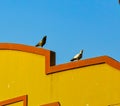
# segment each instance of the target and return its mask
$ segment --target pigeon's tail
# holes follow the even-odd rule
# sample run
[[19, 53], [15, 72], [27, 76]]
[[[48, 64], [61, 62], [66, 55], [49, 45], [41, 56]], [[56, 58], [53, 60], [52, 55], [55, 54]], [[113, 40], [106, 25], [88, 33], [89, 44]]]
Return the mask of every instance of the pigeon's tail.
[[74, 61], [76, 59], [74, 58], [69, 61]]
[[36, 45], [34, 46], [37, 47], [40, 45], [38, 44]]

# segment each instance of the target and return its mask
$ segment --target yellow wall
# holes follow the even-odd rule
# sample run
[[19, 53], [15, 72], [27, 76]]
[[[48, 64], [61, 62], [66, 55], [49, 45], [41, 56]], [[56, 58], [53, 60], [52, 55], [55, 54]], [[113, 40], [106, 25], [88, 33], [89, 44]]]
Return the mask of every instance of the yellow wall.
[[[59, 101], [61, 105], [62, 106], [107, 106], [110, 104], [116, 104], [120, 103], [120, 71], [117, 69], [112, 67], [107, 64], [103, 64], [93, 65], [85, 67], [72, 69], [65, 71], [60, 72], [47, 75], [45, 73], [45, 56], [26, 52], [21, 51], [9, 50], [0, 50], [0, 101], [3, 101], [11, 98], [18, 97], [22, 95], [28, 95], [28, 106], [40, 106], [40, 105], [54, 102]], [[16, 104], [7, 105], [10, 106], [22, 106], [22, 103], [14, 103]]]
[[42, 104], [47, 103], [49, 102], [51, 98], [50, 97], [50, 82], [51, 80], [50, 76], [45, 75], [45, 57], [43, 56], [38, 55], [30, 53], [18, 51], [8, 50], [1, 50], [0, 53], [0, 71], [1, 69], [0, 78], [0, 100], [6, 100], [10, 98], [13, 98], [18, 96], [25, 95], [27, 94], [29, 99], [28, 104], [29, 102], [28, 106], [39, 106], [42, 102]]
[[53, 91], [52, 96], [53, 99], [58, 100], [60, 101], [62, 106], [108, 106], [109, 104], [113, 104], [120, 103], [120, 83], [119, 85], [120, 79], [120, 72], [117, 70], [105, 64], [101, 64], [101, 65], [90, 66], [88, 67], [76, 69], [59, 73], [53, 74], [52, 79], [53, 79], [52, 84], [53, 85], [52, 88]]

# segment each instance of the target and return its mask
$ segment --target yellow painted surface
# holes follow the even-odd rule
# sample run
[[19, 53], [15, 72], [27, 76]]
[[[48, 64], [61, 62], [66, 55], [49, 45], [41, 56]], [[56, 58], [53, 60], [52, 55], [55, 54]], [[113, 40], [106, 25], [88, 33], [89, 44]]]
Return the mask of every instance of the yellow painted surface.
[[38, 55], [30, 53], [18, 51], [6, 50], [0, 50], [0, 88], [0, 101], [5, 100], [19, 96], [25, 95], [27, 94], [29, 99], [28, 104], [28, 106], [38, 106], [42, 103], [43, 104], [50, 101], [50, 94], [49, 96], [50, 90], [50, 76], [46, 76], [45, 73], [45, 57], [43, 56]]
[[7, 105], [4, 106], [23, 106], [23, 102], [21, 101], [19, 102]]
[[62, 106], [107, 106], [110, 104], [116, 104], [120, 103], [120, 83], [119, 85], [120, 79], [120, 71], [117, 70], [105, 64], [100, 64], [102, 65], [96, 65], [83, 68], [75, 69], [76, 70], [67, 71], [59, 73], [53, 74], [52, 79], [53, 77], [53, 89], [53, 93], [52, 97], [55, 99], [60, 101]]
[[[46, 57], [35, 54], [20, 51], [8, 50], [0, 50], [0, 101], [6, 100], [8, 99], [17, 97], [23, 95], [28, 95], [28, 106], [39, 106], [43, 104], [46, 104], [51, 103], [55, 101], [59, 101], [61, 105], [62, 106], [107, 106], [111, 104], [118, 104], [114, 106], [119, 106], [120, 100], [120, 70], [118, 70], [106, 64], [93, 65], [91, 66], [60, 72], [48, 75], [45, 75], [45, 58]], [[22, 106], [22, 102], [14, 104], [8, 105], [9, 106]]]

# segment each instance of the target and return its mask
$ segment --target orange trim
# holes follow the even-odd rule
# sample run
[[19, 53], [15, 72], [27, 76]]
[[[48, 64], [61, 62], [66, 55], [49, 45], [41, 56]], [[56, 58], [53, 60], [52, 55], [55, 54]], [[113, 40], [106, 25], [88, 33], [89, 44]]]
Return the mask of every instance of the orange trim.
[[0, 106], [3, 106], [15, 103], [23, 101], [23, 106], [28, 106], [27, 99], [27, 95], [23, 95], [25, 96], [22, 96], [10, 99], [0, 102]]
[[40, 106], [60, 106], [60, 103], [59, 102], [55, 102], [53, 103], [42, 105]]
[[102, 56], [88, 59], [76, 61], [77, 62], [71, 62], [63, 64], [57, 65], [55, 65], [55, 52], [50, 51], [42, 48], [38, 48], [31, 46], [24, 45], [20, 44], [2, 43], [0, 45], [0, 49], [3, 50], [16, 50], [26, 52], [32, 53], [45, 56], [45, 73], [48, 74], [54, 73], [67, 70], [78, 68], [89, 66], [94, 65], [101, 64], [105, 63], [119, 70], [120, 70], [120, 63], [112, 58], [107, 56]]
[[105, 63], [119, 70], [120, 70], [120, 63], [119, 62], [115, 60], [110, 57], [106, 56], [101, 56], [99, 57], [91, 58], [83, 60], [75, 61], [76, 62], [71, 62], [67, 63], [54, 66], [51, 66], [50, 70], [48, 70], [50, 71], [46, 73], [49, 74], [62, 71], [73, 69], [78, 68], [89, 66], [94, 65], [101, 64]]
[[34, 46], [29, 46], [21, 44], [6, 43], [0, 43], [0, 50], [13, 50], [27, 52], [36, 54], [45, 56], [45, 63], [46, 63], [45, 67], [46, 75], [48, 71], [49, 73], [49, 69], [51, 65], [55, 65], [55, 52], [51, 51], [41, 48], [33, 47]]

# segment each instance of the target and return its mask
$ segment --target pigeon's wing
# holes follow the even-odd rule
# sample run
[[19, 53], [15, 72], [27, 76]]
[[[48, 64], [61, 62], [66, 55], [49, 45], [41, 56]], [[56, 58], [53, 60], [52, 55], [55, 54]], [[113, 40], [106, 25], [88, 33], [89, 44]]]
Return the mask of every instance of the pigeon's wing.
[[37, 44], [35, 45], [36, 47], [39, 46], [43, 47], [46, 42], [46, 37], [48, 36], [44, 36], [41, 41]]
[[76, 54], [73, 58], [78, 58], [80, 54]]
[[40, 42], [35, 45], [37, 47], [38, 46], [42, 46], [42, 39]]
[[77, 54], [69, 61], [73, 61], [76, 60], [79, 56], [79, 54]]
[[82, 54], [80, 54], [78, 58], [79, 59], [83, 58], [82, 57]]
[[45, 45], [47, 36], [43, 37], [42, 42], [41, 40], [40, 44], [42, 47]]

